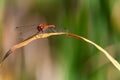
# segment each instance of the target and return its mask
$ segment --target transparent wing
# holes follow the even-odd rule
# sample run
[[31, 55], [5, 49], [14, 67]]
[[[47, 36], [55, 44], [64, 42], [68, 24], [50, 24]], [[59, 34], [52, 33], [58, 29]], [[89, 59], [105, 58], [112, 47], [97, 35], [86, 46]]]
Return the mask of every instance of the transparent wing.
[[37, 28], [38, 24], [33, 24], [35, 25], [28, 25], [22, 26], [18, 26], [15, 28], [17, 35], [16, 35], [18, 39], [23, 39], [23, 40], [31, 36], [37, 32], [38, 32]]
[[29, 25], [17, 26], [15, 29], [16, 31], [20, 33], [23, 32], [25, 33], [37, 28], [38, 24], [32, 24], [34, 25]]

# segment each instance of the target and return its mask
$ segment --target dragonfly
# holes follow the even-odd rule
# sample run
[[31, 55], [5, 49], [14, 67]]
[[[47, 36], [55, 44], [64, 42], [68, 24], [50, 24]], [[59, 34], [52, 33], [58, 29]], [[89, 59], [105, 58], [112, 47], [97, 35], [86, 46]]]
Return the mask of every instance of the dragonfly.
[[[17, 26], [15, 30], [17, 31], [17, 38], [20, 38], [17, 40], [23, 39], [21, 40], [25, 40], [29, 37], [40, 33], [42, 34], [43, 33], [55, 32], [59, 31], [56, 29], [56, 26], [51, 24], [42, 24], [44, 23], [40, 24], [28, 25], [21, 26]], [[20, 42], [21, 42], [21, 41], [20, 40]]]
[[[34, 25], [24, 25], [24, 26], [18, 26], [16, 27], [16, 30], [19, 30], [23, 32], [24, 31], [25, 32], [25, 31], [27, 29], [27, 30], [34, 30], [36, 26], [37, 29], [36, 29], [38, 32], [41, 32], [44, 33], [44, 30], [46, 32], [46, 30], [48, 30], [51, 29], [53, 31], [53, 28], [55, 28], [55, 25], [51, 25], [51, 24], [50, 25], [47, 25], [47, 24], [34, 24]], [[29, 26], [27, 27], [27, 26]], [[55, 31], [55, 29], [54, 30]], [[25, 27], [26, 26], [26, 27]], [[32, 26], [32, 27], [31, 26]], [[28, 28], [29, 27], [29, 28]]]
[[[41, 33], [42, 34], [47, 33], [47, 30], [51, 29], [52, 31], [56, 32], [55, 28], [54, 30], [55, 26], [56, 25], [50, 25], [44, 24], [40, 24], [36, 27], [37, 29], [37, 33], [29, 37], [20, 43], [24, 42], [29, 39], [36, 35]], [[4, 56], [2, 60], [0, 61], [3, 62], [12, 52], [10, 49]], [[20, 46], [21, 46], [21, 45], [20, 44]]]

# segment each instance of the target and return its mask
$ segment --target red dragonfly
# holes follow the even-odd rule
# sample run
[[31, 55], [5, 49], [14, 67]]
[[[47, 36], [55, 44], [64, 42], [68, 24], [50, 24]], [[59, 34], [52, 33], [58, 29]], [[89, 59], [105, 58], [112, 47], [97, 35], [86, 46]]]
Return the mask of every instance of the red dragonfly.
[[45, 33], [43, 32], [49, 28], [53, 30], [54, 31], [56, 31], [52, 28], [55, 28], [55, 25], [51, 25], [41, 24], [37, 26], [38, 33], [39, 32]]
[[[28, 25], [27, 24], [25, 28], [25, 26], [20, 26], [16, 27], [17, 33], [19, 37], [20, 37], [24, 40], [25, 40], [27, 36], [28, 37], [41, 33], [47, 33], [52, 32], [56, 32], [55, 27], [55, 25], [39, 24], [40, 25], [33, 24], [35, 25]], [[32, 27], [30, 27], [30, 26], [34, 26]], [[28, 28], [27, 26], [29, 26]], [[29, 33], [29, 34], [28, 35], [28, 33]], [[34, 33], [35, 33], [35, 34], [34, 35]]]

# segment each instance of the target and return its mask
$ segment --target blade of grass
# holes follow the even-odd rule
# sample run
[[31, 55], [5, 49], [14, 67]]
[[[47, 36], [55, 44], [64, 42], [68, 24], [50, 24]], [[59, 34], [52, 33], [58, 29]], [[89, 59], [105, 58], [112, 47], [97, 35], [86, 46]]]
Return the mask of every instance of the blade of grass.
[[108, 52], [98, 45], [91, 41], [81, 36], [80, 36], [73, 34], [67, 34], [65, 35], [71, 36], [76, 38], [81, 39], [87, 42], [88, 43], [92, 44], [94, 46], [99, 50], [104, 53], [106, 57], [110, 60], [115, 67], [120, 71], [120, 65]]
[[54, 33], [50, 33], [38, 34], [33, 36], [22, 42], [18, 44], [13, 46], [5, 55], [1, 61], [0, 66], [2, 62], [12, 53], [17, 49], [22, 47], [37, 39], [41, 38], [45, 38], [56, 35], [64, 35], [76, 38], [80, 40], [83, 40], [88, 43], [92, 44], [94, 46], [99, 50], [105, 54], [105, 55], [114, 66], [120, 71], [120, 65], [108, 52], [98, 45], [91, 41], [81, 36], [79, 36], [75, 34], [68, 33], [64, 32], [58, 32]]

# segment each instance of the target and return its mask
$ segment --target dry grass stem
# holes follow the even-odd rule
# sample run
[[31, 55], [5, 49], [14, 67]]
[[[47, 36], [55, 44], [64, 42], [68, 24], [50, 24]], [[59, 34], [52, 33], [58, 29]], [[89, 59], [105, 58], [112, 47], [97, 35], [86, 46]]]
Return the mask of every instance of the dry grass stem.
[[120, 71], [120, 65], [108, 52], [98, 45], [91, 41], [85, 38], [84, 37], [69, 33], [63, 32], [57, 32], [55, 33], [47, 33], [41, 34], [37, 34], [31, 37], [16, 45], [15, 45], [11, 48], [10, 49], [5, 55], [1, 61], [1, 63], [12, 53], [17, 49], [22, 47], [37, 39], [41, 38], [45, 38], [56, 35], [64, 35], [76, 38], [80, 40], [84, 40], [86, 42], [91, 44], [97, 48], [99, 50], [105, 54], [105, 55], [114, 66]]

